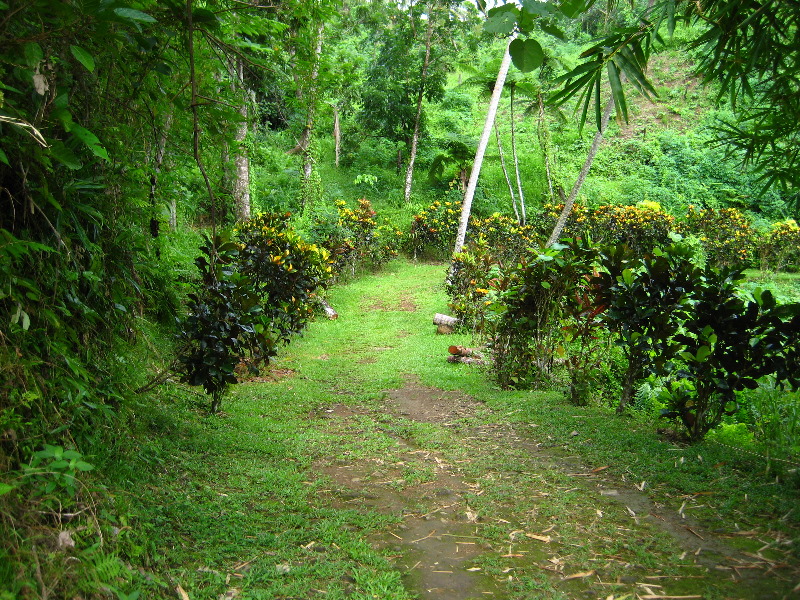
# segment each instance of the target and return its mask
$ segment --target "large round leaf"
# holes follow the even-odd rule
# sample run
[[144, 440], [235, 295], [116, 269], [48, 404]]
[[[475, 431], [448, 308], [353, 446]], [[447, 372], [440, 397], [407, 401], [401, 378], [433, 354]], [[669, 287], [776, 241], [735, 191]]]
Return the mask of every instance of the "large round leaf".
[[534, 39], [529, 38], [524, 40], [516, 39], [509, 44], [509, 51], [514, 64], [521, 72], [529, 72], [541, 66], [544, 59], [544, 53], [540, 44]]

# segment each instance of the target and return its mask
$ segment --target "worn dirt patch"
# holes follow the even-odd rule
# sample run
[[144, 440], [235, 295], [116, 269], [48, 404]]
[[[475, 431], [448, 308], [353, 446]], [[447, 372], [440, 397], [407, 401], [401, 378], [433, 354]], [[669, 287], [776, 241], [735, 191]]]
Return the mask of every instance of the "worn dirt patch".
[[262, 369], [258, 375], [249, 374], [246, 366], [241, 365], [237, 367], [236, 373], [240, 383], [274, 383], [294, 376], [296, 372], [292, 369]]
[[[457, 600], [507, 596], [506, 578], [514, 574], [514, 567], [508, 567], [501, 576], [485, 573], [485, 560], [517, 561], [540, 568], [583, 597], [607, 597], [607, 585], [626, 586], [613, 588], [617, 591], [643, 592], [636, 580], [649, 579], [650, 589], [662, 593], [676, 581], [665, 576], [631, 577], [612, 584], [600, 582], [601, 570], [570, 575], [563, 559], [551, 546], [549, 530], [531, 531], [519, 525], [513, 506], [490, 517], [481, 516], [469, 502], [485, 492], [485, 482], [466, 479], [459, 467], [439, 452], [417, 448], [409, 441], [394, 435], [398, 448], [392, 459], [319, 461], [314, 467], [332, 482], [327, 493], [333, 506], [377, 511], [398, 516], [398, 522], [371, 537], [373, 546], [389, 550], [408, 587], [422, 598]], [[502, 452], [524, 453], [532, 469], [556, 469], [575, 481], [574, 487], [595, 498], [600, 508], [617, 503], [630, 517], [629, 532], [648, 522], [668, 533], [683, 550], [683, 554], [712, 578], [734, 579], [751, 590], [747, 597], [773, 598], [766, 587], [772, 572], [783, 566], [759, 554], [747, 554], [734, 549], [722, 537], [697, 525], [689, 514], [655, 504], [645, 492], [612, 476], [603, 468], [591, 468], [532, 439], [528, 431], [520, 432], [506, 422], [492, 422], [492, 410], [460, 393], [423, 386], [414, 377], [407, 377], [404, 388], [386, 391], [386, 410], [406, 419], [422, 423], [436, 423], [457, 430], [467, 444], [476, 444]], [[327, 413], [344, 427], [349, 419], [377, 416], [369, 410], [336, 405]], [[496, 525], [510, 531], [507, 545], [503, 548], [486, 544], [479, 528]], [[752, 590], [765, 591], [761, 596], [753, 595]], [[597, 596], [598, 590], [606, 590], [605, 595]]]
[[367, 305], [367, 310], [372, 311], [396, 311], [415, 312], [418, 308], [411, 295], [407, 294], [401, 294], [397, 301], [382, 299], [375, 299], [371, 300], [371, 304]]

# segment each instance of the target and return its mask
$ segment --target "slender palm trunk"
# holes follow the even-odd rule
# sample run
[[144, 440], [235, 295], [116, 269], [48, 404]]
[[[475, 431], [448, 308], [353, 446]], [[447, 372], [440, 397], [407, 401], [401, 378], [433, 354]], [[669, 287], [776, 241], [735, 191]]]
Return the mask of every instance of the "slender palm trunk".
[[419, 133], [422, 111], [422, 107], [430, 59], [431, 41], [433, 26], [433, 15], [429, 15], [426, 34], [425, 56], [421, 73], [421, 80], [417, 98], [417, 103], [413, 134], [411, 142], [410, 155], [405, 177], [404, 196], [405, 202], [408, 203], [410, 199], [413, 179], [413, 174], [418, 144]]
[[610, 98], [602, 117], [599, 131], [595, 133], [594, 139], [582, 169], [565, 203], [556, 225], [547, 242], [547, 247], [557, 242], [562, 233], [579, 191], [582, 186], [589, 171], [600, 144], [602, 140], [614, 107], [613, 97]]
[[537, 97], [539, 111], [537, 129], [537, 135], [543, 155], [545, 166], [549, 195], [551, 201], [555, 198], [549, 152], [549, 134], [546, 128], [543, 97], [540, 90]]
[[339, 168], [340, 160], [341, 132], [339, 111], [337, 105], [332, 105], [334, 117], [334, 124], [333, 133], [335, 144], [335, 166]]
[[[516, 180], [520, 209], [520, 214], [517, 214], [517, 220], [523, 226], [526, 222], [526, 210], [523, 190], [522, 188], [518, 157], [515, 134], [514, 99], [515, 89], [513, 85], [510, 90], [510, 111], [511, 133], [512, 154], [514, 163]], [[515, 214], [517, 213], [515, 207]]]
[[[499, 70], [489, 107], [482, 134], [479, 142], [468, 185], [464, 197], [457, 235], [454, 248], [454, 254], [460, 253], [464, 245], [466, 236], [466, 231], [471, 211], [471, 207], [489, 139], [493, 126], [503, 88], [510, 64], [511, 58], [507, 48]], [[515, 39], [513, 35], [509, 43]]]
[[517, 206], [516, 197], [514, 192], [514, 188], [507, 170], [501, 141], [496, 121], [495, 122], [494, 127], [495, 135], [501, 167], [503, 173], [508, 187], [509, 192], [514, 213], [518, 222], [520, 221], [520, 215]]

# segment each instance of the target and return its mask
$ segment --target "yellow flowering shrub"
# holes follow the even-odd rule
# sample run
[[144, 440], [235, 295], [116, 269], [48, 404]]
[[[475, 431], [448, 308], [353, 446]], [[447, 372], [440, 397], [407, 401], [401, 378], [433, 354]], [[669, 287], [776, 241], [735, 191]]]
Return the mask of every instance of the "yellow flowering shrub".
[[789, 219], [785, 221], [773, 224], [770, 231], [764, 238], [758, 249], [762, 269], [780, 270], [794, 272], [800, 270], [800, 227], [794, 219]]
[[756, 237], [749, 220], [742, 212], [734, 208], [714, 209], [700, 209], [690, 206], [679, 228], [679, 233], [697, 236], [702, 242], [708, 261], [715, 266], [731, 266], [747, 264], [753, 260], [756, 246]]

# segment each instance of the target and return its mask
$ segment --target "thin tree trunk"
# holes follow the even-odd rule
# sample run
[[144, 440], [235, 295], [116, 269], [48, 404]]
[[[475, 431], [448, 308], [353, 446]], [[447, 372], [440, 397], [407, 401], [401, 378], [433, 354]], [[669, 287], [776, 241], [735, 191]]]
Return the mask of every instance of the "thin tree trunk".
[[237, 144], [235, 158], [235, 177], [233, 181], [233, 195], [237, 221], [244, 221], [250, 219], [251, 213], [249, 158], [248, 150], [244, 143], [248, 132], [248, 122], [249, 118], [247, 90], [244, 84], [244, 75], [242, 59], [238, 58], [236, 63], [235, 72], [236, 76], [232, 86], [234, 90], [238, 87], [242, 94], [242, 103], [239, 111], [242, 119], [237, 128], [235, 139]]
[[153, 163], [153, 172], [150, 179], [150, 187], [149, 200], [153, 214], [151, 218], [151, 233], [152, 237], [158, 237], [159, 233], [159, 221], [155, 213], [158, 179], [164, 159], [166, 145], [168, 134], [171, 128], [173, 117], [172, 109], [166, 116], [164, 124], [159, 136], [158, 143]]
[[[194, 28], [192, 16], [192, 0], [186, 0], [188, 49], [191, 101], [190, 106], [192, 114], [193, 148], [193, 156], [206, 186], [210, 201], [211, 209], [212, 241], [216, 239], [217, 227], [217, 202], [212, 186], [200, 154], [200, 143], [201, 133], [198, 109], [198, 91], [194, 50]], [[213, 251], [210, 257], [212, 268], [212, 273], [216, 273], [212, 266], [216, 262], [216, 255]]]
[[503, 173], [508, 187], [514, 213], [518, 222], [520, 221], [520, 217], [518, 209], [513, 185], [510, 179], [506, 166], [498, 127], [495, 121], [494, 127], [496, 140], [501, 167]]
[[549, 135], [545, 128], [545, 118], [543, 96], [540, 90], [537, 96], [539, 111], [537, 129], [537, 135], [543, 154], [549, 193], [549, 197], [551, 201], [555, 198], [549, 154]]
[[[500, 67], [488, 110], [482, 134], [480, 139], [467, 188], [462, 205], [462, 210], [453, 254], [459, 253], [465, 244], [466, 231], [471, 211], [471, 207], [485, 154], [505, 81], [510, 64], [511, 58], [507, 48]], [[509, 43], [516, 37], [512, 36]]]
[[340, 161], [340, 154], [341, 136], [340, 119], [338, 107], [334, 105], [332, 105], [333, 112], [334, 116], [334, 127], [333, 132], [335, 144], [335, 165], [338, 169]]
[[[301, 154], [303, 162], [302, 167], [304, 181], [308, 181], [311, 175], [314, 161], [309, 149], [311, 141], [316, 113], [317, 95], [316, 85], [319, 73], [319, 66], [323, 43], [324, 23], [320, 22], [318, 26], [313, 59], [313, 64], [309, 79], [309, 92], [306, 96], [303, 92], [303, 86], [298, 83], [296, 94], [299, 102], [306, 97], [307, 101], [307, 107], [306, 122], [297, 144], [288, 154]], [[295, 80], [300, 79], [295, 74]]]
[[411, 144], [410, 155], [405, 178], [404, 199], [407, 204], [410, 200], [413, 178], [413, 174], [418, 143], [420, 124], [422, 112], [422, 106], [430, 58], [431, 41], [433, 26], [433, 15], [429, 13], [426, 34], [425, 56], [422, 69], [420, 87], [418, 92], [416, 114], [414, 124], [414, 129]]
[[515, 89], [513, 85], [510, 90], [510, 111], [511, 131], [512, 153], [515, 168], [515, 172], [521, 215], [517, 215], [517, 220], [521, 225], [525, 225], [526, 221], [526, 212], [523, 189], [522, 188], [518, 157], [515, 136], [514, 100], [514, 95]]
[[598, 150], [608, 124], [609, 119], [614, 107], [613, 97], [610, 98], [601, 120], [600, 130], [596, 132], [588, 154], [578, 178], [575, 183], [561, 213], [555, 227], [546, 244], [548, 247], [557, 242], [562, 233], [579, 191], [583, 184], [592, 164], [594, 158]]

